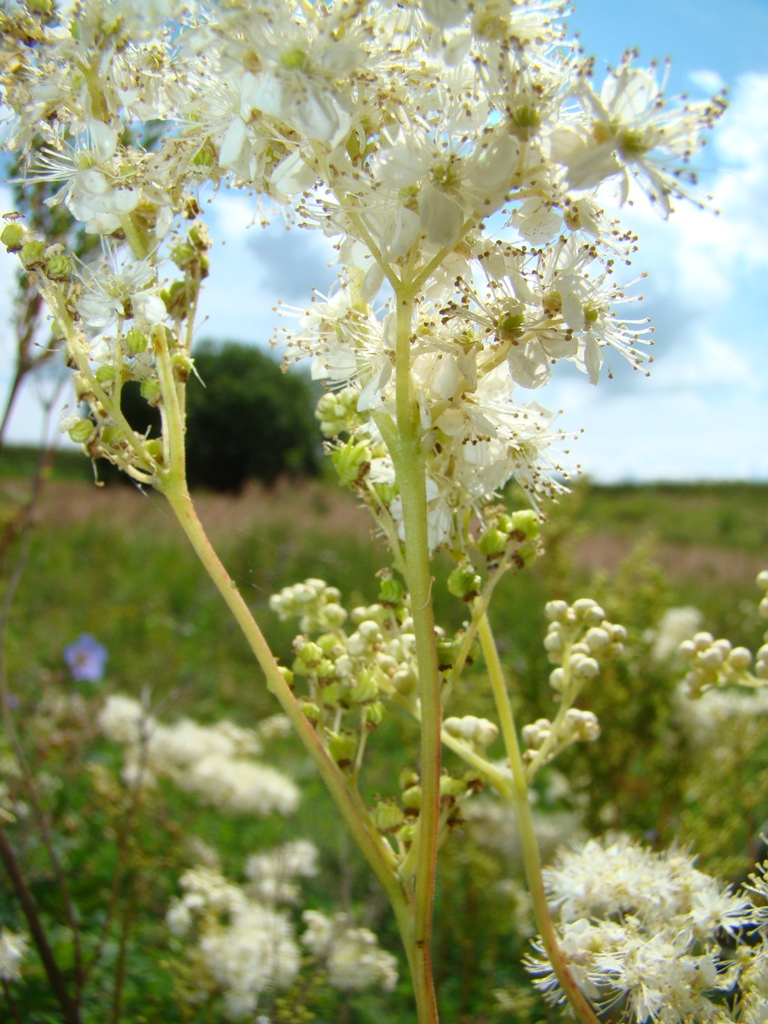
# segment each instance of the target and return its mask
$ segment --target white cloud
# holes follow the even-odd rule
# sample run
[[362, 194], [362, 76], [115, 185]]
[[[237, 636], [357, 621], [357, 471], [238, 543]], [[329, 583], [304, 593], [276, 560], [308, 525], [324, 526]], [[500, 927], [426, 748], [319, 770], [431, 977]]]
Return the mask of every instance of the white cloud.
[[708, 69], [692, 70], [687, 76], [690, 82], [698, 88], [708, 94], [714, 94], [723, 90], [725, 83], [723, 79], [719, 73], [713, 70]]

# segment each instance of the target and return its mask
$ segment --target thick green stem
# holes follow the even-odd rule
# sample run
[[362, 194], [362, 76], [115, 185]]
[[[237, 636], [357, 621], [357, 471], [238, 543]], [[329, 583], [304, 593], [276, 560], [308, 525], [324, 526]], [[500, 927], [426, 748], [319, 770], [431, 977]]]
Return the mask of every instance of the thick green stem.
[[386, 416], [377, 417], [393, 461], [402, 503], [405, 538], [406, 577], [410, 598], [418, 668], [421, 728], [421, 752], [420, 775], [422, 800], [415, 840], [416, 845], [412, 945], [414, 979], [419, 1024], [437, 1024], [438, 1017], [431, 961], [431, 942], [440, 811], [441, 737], [442, 713], [441, 694], [436, 651], [427, 521], [426, 477], [418, 413], [412, 390], [410, 363], [413, 309], [412, 293], [399, 289], [395, 297], [397, 311], [396, 352], [396, 425]]
[[519, 745], [512, 711], [502, 669], [488, 619], [484, 614], [480, 622], [478, 632], [488, 670], [512, 775], [512, 785], [509, 796], [516, 814], [526, 877], [533, 904], [535, 917], [545, 951], [562, 990], [579, 1019], [585, 1024], [600, 1024], [591, 1005], [576, 984], [560, 949], [547, 903], [540, 857], [528, 792], [525, 768]]

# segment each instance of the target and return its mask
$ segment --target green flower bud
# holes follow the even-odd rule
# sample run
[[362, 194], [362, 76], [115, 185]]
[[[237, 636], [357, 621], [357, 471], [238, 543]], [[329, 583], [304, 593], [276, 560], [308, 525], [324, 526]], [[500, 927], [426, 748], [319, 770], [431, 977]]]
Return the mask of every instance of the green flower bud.
[[182, 270], [189, 268], [194, 264], [198, 257], [197, 251], [187, 241], [175, 246], [171, 253], [171, 258], [178, 268]]
[[46, 247], [45, 243], [39, 240], [34, 239], [25, 243], [20, 250], [20, 259], [25, 268], [29, 269], [43, 262]]
[[142, 381], [140, 387], [140, 394], [146, 400], [150, 406], [155, 406], [159, 405], [162, 399], [162, 390], [159, 380], [155, 378], [151, 378]]
[[0, 234], [0, 242], [5, 245], [8, 252], [17, 252], [22, 249], [23, 244], [22, 239], [25, 233], [23, 226], [16, 222], [7, 223]]
[[316, 704], [310, 701], [303, 701], [301, 705], [301, 709], [306, 718], [312, 723], [316, 724], [320, 717], [320, 709]]
[[422, 797], [421, 785], [412, 785], [403, 792], [401, 797], [403, 805], [408, 811], [419, 811], [421, 807]]
[[278, 670], [284, 679], [288, 686], [292, 689], [294, 688], [294, 673], [288, 668], [283, 665], [278, 666]]
[[372, 731], [382, 724], [386, 716], [386, 708], [380, 701], [376, 701], [364, 707], [364, 717], [366, 726], [369, 731]]
[[296, 661], [300, 668], [294, 664], [294, 670], [302, 674], [306, 674], [306, 669], [313, 669], [317, 667], [323, 659], [323, 652], [319, 645], [311, 641], [303, 644], [298, 652]]
[[86, 444], [95, 435], [96, 431], [94, 423], [89, 419], [82, 419], [78, 420], [68, 431], [68, 435], [73, 442], [79, 444]]
[[401, 604], [405, 596], [406, 592], [404, 587], [400, 580], [395, 577], [380, 580], [379, 601], [383, 604], [392, 606]]
[[148, 455], [153, 461], [159, 465], [164, 465], [164, 449], [163, 442], [161, 438], [147, 440], [145, 443], [145, 449]]
[[121, 444], [124, 440], [124, 434], [116, 425], [108, 425], [101, 431], [101, 441], [104, 446], [113, 448]]
[[357, 736], [349, 733], [340, 733], [329, 731], [327, 734], [327, 741], [328, 751], [333, 760], [342, 768], [350, 766], [354, 761], [357, 750], [358, 743]]
[[184, 383], [188, 380], [193, 368], [193, 359], [182, 353], [177, 353], [171, 357], [174, 378], [177, 382]]
[[182, 281], [174, 281], [168, 288], [161, 291], [160, 295], [170, 316], [182, 319], [187, 315], [190, 297], [186, 282]]
[[354, 703], [366, 703], [375, 700], [378, 695], [378, 687], [374, 673], [370, 670], [364, 668], [361, 672], [355, 684], [350, 690], [348, 695], [350, 700]]
[[46, 260], [45, 269], [47, 276], [54, 280], [66, 279], [72, 275], [72, 265], [70, 260], [63, 254], [56, 254]]
[[337, 683], [332, 683], [323, 688], [321, 693], [322, 701], [324, 707], [334, 709], [340, 705], [342, 694], [342, 687]]
[[439, 671], [448, 671], [453, 668], [458, 652], [459, 644], [455, 638], [450, 639], [442, 637], [438, 637], [436, 641], [438, 664]]
[[410, 846], [414, 840], [416, 832], [416, 825], [406, 822], [399, 830], [397, 834], [398, 839], [406, 846]]
[[441, 775], [439, 789], [441, 798], [445, 798], [454, 799], [464, 794], [466, 790], [466, 783], [462, 780], [453, 778], [449, 775]]
[[482, 584], [481, 578], [470, 565], [458, 565], [450, 574], [447, 582], [449, 593], [466, 601], [470, 601], [478, 594]]
[[530, 567], [536, 560], [540, 551], [535, 545], [526, 543], [520, 546], [515, 553], [515, 560], [520, 568]]
[[149, 343], [147, 336], [136, 327], [131, 327], [127, 332], [124, 339], [127, 351], [131, 354], [138, 354], [146, 351]]
[[371, 818], [376, 828], [381, 832], [387, 834], [392, 834], [396, 832], [405, 821], [405, 816], [401, 808], [391, 801], [382, 800], [378, 802], [371, 812]]
[[371, 457], [371, 450], [365, 443], [348, 442], [332, 451], [332, 460], [339, 476], [342, 485], [350, 486], [356, 483], [367, 471]]
[[115, 380], [117, 368], [113, 365], [109, 364], [105, 364], [98, 367], [94, 375], [97, 381], [104, 383], [111, 382]]
[[539, 537], [541, 529], [541, 525], [538, 517], [534, 511], [529, 509], [514, 511], [511, 517], [512, 530], [521, 532], [527, 541], [535, 540]]
[[505, 550], [509, 539], [508, 534], [497, 529], [491, 528], [481, 535], [477, 543], [477, 548], [480, 553], [489, 560], [502, 554]]
[[418, 685], [418, 677], [414, 669], [409, 666], [404, 666], [396, 671], [392, 677], [392, 682], [398, 692], [404, 696], [408, 696], [414, 692]]

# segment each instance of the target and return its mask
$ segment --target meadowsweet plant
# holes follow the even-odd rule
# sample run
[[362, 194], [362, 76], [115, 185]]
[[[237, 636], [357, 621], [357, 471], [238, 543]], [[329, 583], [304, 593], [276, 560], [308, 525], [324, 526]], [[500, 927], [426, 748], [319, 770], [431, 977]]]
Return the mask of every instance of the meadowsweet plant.
[[[438, 1021], [431, 962], [431, 928], [437, 854], [475, 793], [492, 786], [515, 815], [540, 941], [536, 971], [545, 990], [564, 995], [581, 1021], [596, 1021], [595, 1005], [617, 998], [616, 968], [600, 963], [601, 977], [574, 968], [584, 961], [573, 928], [558, 935], [550, 915], [527, 792], [538, 771], [567, 746], [599, 737], [600, 723], [583, 705], [605, 662], [621, 654], [626, 633], [590, 598], [546, 605], [553, 714], [518, 729], [486, 610], [502, 575], [523, 570], [539, 557], [541, 503], [564, 492], [563, 436], [554, 414], [530, 396], [570, 361], [593, 386], [622, 358], [642, 371], [648, 362], [649, 328], [629, 307], [615, 270], [630, 261], [637, 241], [603, 206], [642, 193], [664, 217], [694, 184], [688, 163], [723, 102], [665, 103], [663, 74], [629, 51], [603, 75], [567, 36], [561, 5], [551, 0], [336, 0], [329, 4], [256, 0], [197, 3], [88, 0], [59, 13], [51, 0], [28, 0], [3, 7], [0, 58], [1, 98], [11, 112], [5, 148], [19, 160], [21, 182], [56, 187], [47, 204], [62, 207], [100, 243], [99, 257], [84, 262], [10, 213], [0, 236], [43, 296], [73, 372], [77, 401], [61, 425], [95, 462], [107, 460], [164, 495], [247, 638], [275, 697], [305, 745], [348, 828], [392, 904], [411, 974], [420, 1023]], [[299, 626], [291, 665], [278, 666], [256, 622], [203, 532], [185, 483], [185, 385], [195, 370], [192, 346], [199, 295], [209, 269], [211, 243], [203, 211], [228, 188], [250, 195], [256, 220], [280, 216], [331, 238], [338, 255], [338, 283], [329, 295], [315, 295], [284, 332], [286, 362], [310, 357], [313, 375], [329, 384], [317, 412], [339, 480], [365, 503], [391, 554], [365, 607], [344, 608], [335, 581], [307, 579], [273, 597], [273, 610]], [[378, 728], [387, 716], [419, 722], [420, 752], [404, 753], [399, 792], [367, 806], [359, 787]], [[328, 958], [330, 976], [349, 970], [348, 957], [374, 956], [370, 940], [313, 918], [308, 948]], [[434, 621], [432, 557], [440, 551], [454, 560], [448, 590], [467, 607], [465, 627], [449, 635]], [[464, 715], [456, 699], [461, 673], [482, 655], [498, 721]], [[158, 437], [132, 429], [120, 397], [130, 380], [163, 418]], [[695, 651], [693, 689], [714, 670], [743, 671], [741, 655], [705, 645]], [[527, 491], [529, 507], [509, 510], [498, 497], [512, 478]], [[657, 1003], [632, 996], [625, 1004], [629, 1018], [657, 1017]], [[195, 739], [164, 736], [173, 764]], [[219, 756], [212, 750], [186, 766], [205, 783], [205, 761]], [[449, 773], [442, 768], [443, 745], [464, 764]], [[712, 965], [705, 989], [724, 987]], [[563, 861], [562, 876], [579, 875], [575, 862]], [[490, 753], [500, 737], [504, 755]]]

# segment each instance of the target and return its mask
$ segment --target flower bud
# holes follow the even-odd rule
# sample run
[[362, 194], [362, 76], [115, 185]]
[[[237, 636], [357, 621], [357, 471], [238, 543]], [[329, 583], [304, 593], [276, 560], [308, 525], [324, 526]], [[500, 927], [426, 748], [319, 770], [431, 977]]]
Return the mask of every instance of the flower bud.
[[81, 418], [68, 431], [68, 435], [73, 442], [79, 444], [86, 444], [93, 437], [96, 432], [95, 424], [89, 419]]
[[451, 777], [450, 775], [445, 774], [440, 777], [439, 789], [441, 800], [446, 798], [453, 800], [466, 792], [466, 783], [462, 780]]
[[395, 577], [389, 577], [380, 581], [379, 599], [383, 605], [394, 606], [401, 604], [405, 596], [405, 589], [402, 583]]
[[316, 703], [309, 701], [303, 701], [301, 705], [301, 709], [306, 718], [313, 724], [317, 723], [320, 717], [320, 709]]
[[392, 682], [396, 690], [404, 696], [408, 696], [414, 692], [418, 685], [418, 677], [414, 669], [409, 666], [405, 666], [397, 670], [392, 677]]
[[145, 399], [151, 407], [159, 405], [162, 399], [162, 390], [159, 380], [155, 378], [152, 378], [141, 381], [140, 390], [141, 397]]
[[124, 339], [126, 348], [129, 354], [138, 354], [146, 351], [148, 344], [148, 337], [136, 327], [131, 327], [127, 332]]
[[387, 834], [394, 834], [405, 821], [405, 816], [402, 809], [392, 801], [383, 800], [378, 802], [371, 813], [371, 817], [374, 824], [378, 831]]
[[68, 278], [72, 273], [72, 265], [70, 260], [63, 254], [56, 254], [47, 259], [45, 265], [45, 271], [48, 277], [54, 280], [60, 280]]
[[25, 233], [23, 226], [16, 222], [7, 223], [0, 234], [0, 242], [5, 245], [8, 252], [17, 252], [21, 250], [23, 246], [22, 240]]
[[21, 262], [27, 270], [43, 262], [46, 246], [44, 242], [36, 239], [34, 239], [25, 243], [22, 247], [19, 254]]
[[365, 703], [375, 700], [378, 695], [378, 686], [373, 672], [369, 669], [363, 669], [354, 685], [349, 691], [348, 696], [350, 701], [354, 703]]
[[729, 666], [736, 671], [748, 671], [751, 664], [752, 658], [751, 652], [746, 647], [736, 647], [729, 653], [727, 661]]
[[347, 486], [354, 484], [366, 474], [370, 464], [371, 456], [371, 449], [363, 443], [357, 443], [352, 440], [347, 443], [332, 450], [332, 460], [339, 476], [342, 485]]
[[481, 588], [481, 578], [470, 565], [459, 565], [449, 575], [447, 583], [448, 589], [451, 594], [465, 601], [469, 601], [476, 597]]
[[511, 518], [513, 530], [522, 533], [525, 540], [530, 541], [537, 539], [540, 536], [541, 526], [538, 516], [533, 510], [528, 509], [524, 509], [513, 512]]
[[404, 790], [401, 797], [403, 805], [407, 811], [419, 811], [421, 807], [422, 799], [421, 785], [415, 784]]
[[376, 701], [364, 707], [363, 711], [364, 719], [366, 726], [369, 731], [373, 731], [381, 725], [386, 716], [386, 709], [381, 701]]
[[477, 549], [482, 555], [488, 559], [495, 558], [504, 552], [509, 539], [507, 534], [497, 529], [489, 529], [482, 534], [477, 543]]
[[347, 767], [353, 763], [357, 750], [358, 741], [355, 735], [348, 733], [340, 733], [329, 731], [327, 735], [327, 739], [328, 751], [333, 760], [342, 768]]
[[565, 622], [569, 606], [565, 600], [551, 600], [545, 606], [544, 612], [547, 618], [554, 622]]
[[562, 692], [565, 682], [565, 670], [561, 667], [557, 667], [550, 673], [549, 680], [550, 684], [556, 692]]
[[171, 358], [174, 380], [181, 383], [185, 383], [189, 378], [194, 364], [192, 359], [183, 353], [176, 353]]

